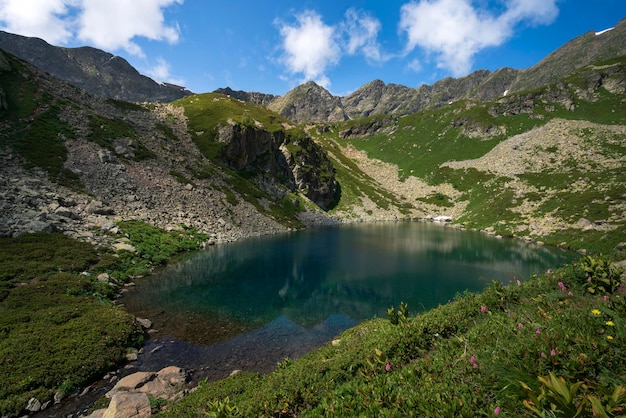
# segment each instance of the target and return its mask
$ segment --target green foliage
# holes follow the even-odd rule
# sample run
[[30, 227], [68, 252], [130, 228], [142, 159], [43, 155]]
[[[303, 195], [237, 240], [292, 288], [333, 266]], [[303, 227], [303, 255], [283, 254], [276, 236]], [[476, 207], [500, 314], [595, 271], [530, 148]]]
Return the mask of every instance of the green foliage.
[[215, 400], [208, 403], [208, 407], [206, 413], [207, 417], [218, 418], [228, 418], [239, 417], [243, 416], [239, 413], [238, 408], [230, 403], [230, 399], [227, 397], [223, 400]]
[[125, 111], [148, 112], [149, 112], [149, 109], [139, 104], [134, 103], [120, 100], [113, 99], [109, 98], [106, 101], [116, 107], [117, 109]]
[[82, 190], [83, 186], [79, 178], [76, 174], [64, 167], [67, 156], [67, 150], [64, 142], [66, 138], [74, 138], [75, 134], [67, 124], [59, 119], [59, 106], [51, 106], [33, 118], [27, 125], [7, 137], [8, 141], [11, 145], [26, 161], [26, 168], [38, 167], [47, 172], [51, 180], [74, 189]]
[[398, 325], [399, 323], [406, 324], [409, 316], [409, 312], [407, 304], [403, 302], [401, 302], [397, 311], [394, 307], [389, 308], [387, 312], [390, 322], [394, 325]]
[[166, 231], [140, 221], [125, 221], [118, 224], [130, 240], [131, 244], [136, 248], [139, 256], [150, 263], [156, 265], [164, 264], [173, 256], [181, 252], [194, 250], [198, 249], [207, 238], [206, 234], [199, 233], [194, 228], [184, 227], [177, 231]]
[[132, 316], [108, 302], [105, 295], [113, 295], [109, 284], [98, 283], [91, 271], [98, 266], [99, 256], [91, 245], [57, 234], [38, 233], [17, 238], [0, 238], [0, 360], [0, 376], [4, 377], [0, 390], [0, 416], [19, 416], [30, 397], [35, 397], [43, 402], [50, 400], [57, 390], [68, 393], [95, 380], [124, 360], [127, 347], [141, 345], [142, 335]]
[[626, 387], [617, 385], [613, 391], [598, 387], [594, 388], [600, 395], [588, 394], [589, 387], [582, 381], [570, 384], [562, 377], [557, 377], [551, 371], [548, 376], [537, 378], [541, 385], [538, 395], [525, 382], [520, 382], [530, 399], [524, 400], [524, 405], [538, 417], [561, 417], [572, 418], [582, 416], [610, 417], [621, 416], [626, 412]]
[[622, 269], [614, 265], [612, 260], [606, 256], [600, 254], [595, 256], [586, 256], [581, 259], [580, 266], [583, 271], [586, 275], [586, 279], [584, 283], [586, 291], [593, 294], [598, 293], [605, 293], [612, 294], [619, 288], [622, 283]]
[[124, 137], [133, 139], [137, 138], [137, 134], [133, 127], [128, 122], [118, 119], [114, 119], [98, 115], [90, 115], [90, 121], [89, 126], [91, 130], [89, 137], [90, 140], [104, 147], [110, 148], [112, 139], [120, 138]]

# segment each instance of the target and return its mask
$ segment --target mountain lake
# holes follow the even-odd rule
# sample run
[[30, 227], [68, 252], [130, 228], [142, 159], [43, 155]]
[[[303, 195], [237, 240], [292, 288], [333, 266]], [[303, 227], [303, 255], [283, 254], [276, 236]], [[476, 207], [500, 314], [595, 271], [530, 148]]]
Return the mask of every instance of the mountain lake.
[[192, 380], [224, 378], [235, 370], [270, 372], [285, 358], [295, 359], [330, 341], [345, 330], [373, 317], [387, 318], [387, 309], [406, 302], [412, 315], [446, 303], [464, 291], [479, 292], [496, 279], [508, 286], [577, 259], [577, 254], [556, 248], [531, 244], [518, 239], [498, 238], [471, 231], [462, 231], [424, 222], [396, 222], [349, 225], [305, 230], [287, 234], [247, 239], [233, 243], [216, 245], [195, 253], [143, 279], [120, 299], [130, 313], [153, 321], [153, 329], [135, 366], [139, 370], [156, 371], [165, 366], [174, 365], [192, 370]]

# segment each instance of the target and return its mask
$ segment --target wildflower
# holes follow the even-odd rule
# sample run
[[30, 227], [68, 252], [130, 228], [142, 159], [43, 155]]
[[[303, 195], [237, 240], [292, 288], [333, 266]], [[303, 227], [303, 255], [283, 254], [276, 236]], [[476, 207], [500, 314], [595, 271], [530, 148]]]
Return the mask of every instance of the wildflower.
[[518, 280], [516, 281], [517, 285], [517, 286], [521, 286], [521, 284], [520, 280]]
[[607, 321], [604, 323], [608, 326], [614, 326], [614, 325], [613, 321]]
[[500, 407], [496, 407], [494, 410], [494, 415], [499, 415], [501, 411], [501, 408]]
[[476, 363], [476, 359], [475, 356], [471, 356], [470, 361], [473, 365], [474, 364]]
[[487, 311], [487, 307], [485, 306], [481, 306], [481, 312], [484, 313]]
[[537, 329], [536, 330], [536, 334], [541, 334], [541, 330], [539, 328]]
[[552, 357], [553, 356], [556, 356], [556, 351], [555, 349], [551, 349], [550, 353]]
[[524, 327], [525, 326], [521, 323], [517, 323], [519, 324], [517, 325], [519, 329], [523, 329]]
[[546, 358], [546, 354], [543, 352], [541, 352], [541, 358]]
[[603, 298], [604, 302], [607, 302], [608, 303], [610, 299], [608, 295], [605, 295]]
[[551, 274], [551, 269], [548, 269], [546, 273], [549, 275]]
[[611, 341], [609, 340], [613, 340], [613, 336], [609, 335], [606, 336], [607, 340]]
[[474, 370], [475, 369], [479, 367], [478, 366], [475, 362], [473, 365]]
[[390, 363], [387, 363], [385, 367], [385, 369], [388, 373], [391, 369], [391, 367]]
[[594, 309], [590, 312], [594, 315], [597, 316], [601, 315], [601, 311], [597, 309]]
[[592, 281], [592, 277], [590, 276], [588, 276], [587, 281], [587, 282], [591, 282]]
[[566, 292], [565, 291], [567, 288], [564, 284], [563, 282], [558, 282], [558, 285], [562, 292]]
[[569, 291], [568, 294], [569, 297], [573, 297], [573, 292]]

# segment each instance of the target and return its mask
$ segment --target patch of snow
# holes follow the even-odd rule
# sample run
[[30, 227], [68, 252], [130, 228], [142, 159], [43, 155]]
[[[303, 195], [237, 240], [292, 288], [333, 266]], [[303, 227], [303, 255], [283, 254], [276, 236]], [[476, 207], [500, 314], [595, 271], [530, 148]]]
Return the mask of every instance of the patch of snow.
[[606, 29], [602, 31], [596, 32], [595, 33], [596, 37], [597, 36], [601, 35], [615, 28], [612, 27], [607, 29]]

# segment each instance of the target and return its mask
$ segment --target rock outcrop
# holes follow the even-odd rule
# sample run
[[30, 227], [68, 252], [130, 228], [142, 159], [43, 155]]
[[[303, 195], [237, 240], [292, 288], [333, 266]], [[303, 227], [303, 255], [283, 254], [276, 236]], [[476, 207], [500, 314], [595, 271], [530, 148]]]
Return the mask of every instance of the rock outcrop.
[[286, 189], [291, 191], [298, 190], [322, 209], [330, 209], [337, 197], [338, 184], [334, 176], [334, 169], [330, 161], [321, 148], [307, 136], [295, 137], [284, 131], [270, 132], [259, 128], [235, 124], [220, 128], [219, 141], [225, 144], [219, 157], [232, 168], [255, 176], [256, 183], [267, 192], [277, 198], [282, 198]]
[[183, 370], [174, 366], [169, 366], [157, 372], [137, 372], [121, 379], [105, 396], [111, 400], [107, 408], [94, 411], [88, 418], [143, 418], [152, 416], [150, 398], [171, 402], [178, 400], [186, 393], [187, 373]]

